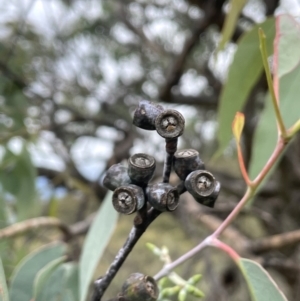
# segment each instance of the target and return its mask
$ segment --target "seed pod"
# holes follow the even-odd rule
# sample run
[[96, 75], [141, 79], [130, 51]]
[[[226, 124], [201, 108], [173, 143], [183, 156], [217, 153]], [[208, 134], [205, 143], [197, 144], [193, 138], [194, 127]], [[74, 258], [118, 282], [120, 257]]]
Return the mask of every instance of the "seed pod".
[[128, 161], [128, 172], [129, 176], [134, 183], [141, 184], [147, 184], [152, 177], [155, 170], [156, 164], [155, 158], [147, 154], [139, 153], [130, 157]]
[[146, 100], [143, 100], [139, 102], [139, 107], [135, 110], [133, 120], [133, 124], [138, 127], [143, 129], [150, 130], [155, 130], [155, 121], [157, 117], [160, 113], [164, 111], [164, 108], [160, 105]]
[[167, 183], [155, 183], [157, 184], [148, 185], [146, 189], [146, 193], [148, 198], [149, 203], [156, 209], [160, 211], [174, 211], [177, 207], [179, 203], [179, 194], [176, 188]]
[[144, 193], [142, 188], [138, 186], [131, 184], [130, 184], [126, 186], [122, 186], [116, 189], [113, 194], [112, 199], [113, 205], [116, 211], [117, 211], [124, 214], [131, 214], [138, 210], [140, 210], [143, 206], [145, 202]]
[[178, 111], [174, 110], [166, 110], [164, 111], [158, 115], [155, 121], [155, 127], [159, 135], [167, 139], [177, 138], [177, 137], [181, 136], [184, 130], [185, 121], [184, 118]]
[[130, 275], [123, 285], [121, 294], [126, 300], [131, 301], [156, 301], [158, 297], [159, 291], [157, 285], [155, 281], [152, 277], [148, 276], [139, 273], [135, 273]]
[[121, 292], [123, 293], [124, 292], [128, 290], [132, 285], [133, 284], [139, 281], [142, 281], [139, 279], [143, 279], [144, 275], [141, 273], [132, 273], [126, 280], [123, 284]]
[[209, 172], [205, 170], [198, 170], [190, 173], [187, 177], [185, 181], [185, 186], [187, 189], [193, 196], [197, 202], [210, 207], [214, 207], [214, 204], [218, 196], [220, 189], [220, 182], [216, 181], [213, 175]]
[[128, 168], [119, 163], [111, 166], [107, 171], [104, 177], [102, 182], [104, 187], [108, 189], [113, 191], [117, 188], [121, 186], [127, 185], [131, 183], [131, 180], [128, 174]]
[[174, 169], [179, 178], [184, 181], [188, 175], [189, 174], [193, 171], [197, 170], [201, 170], [205, 169], [204, 163], [202, 161], [199, 156], [199, 154], [196, 150], [192, 149], [182, 149], [184, 150], [179, 150], [175, 152], [173, 161]]

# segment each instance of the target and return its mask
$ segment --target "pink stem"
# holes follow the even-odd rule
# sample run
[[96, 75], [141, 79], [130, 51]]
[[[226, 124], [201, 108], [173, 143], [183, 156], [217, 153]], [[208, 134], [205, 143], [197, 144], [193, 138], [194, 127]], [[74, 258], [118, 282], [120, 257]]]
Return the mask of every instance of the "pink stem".
[[211, 242], [211, 246], [212, 246], [216, 247], [220, 249], [229, 255], [233, 260], [233, 261], [238, 262], [240, 258], [240, 257], [237, 252], [228, 245], [217, 239], [213, 239]]

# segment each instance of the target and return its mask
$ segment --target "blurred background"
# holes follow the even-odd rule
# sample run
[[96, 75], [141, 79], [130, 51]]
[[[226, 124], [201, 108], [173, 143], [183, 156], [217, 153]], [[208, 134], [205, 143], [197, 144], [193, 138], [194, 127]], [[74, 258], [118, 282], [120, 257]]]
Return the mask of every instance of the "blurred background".
[[[211, 160], [218, 147], [217, 133], [218, 129], [217, 115], [220, 95], [240, 37], [257, 23], [263, 22], [269, 17], [284, 11], [300, 17], [300, 1], [249, 0], [242, 9], [230, 40], [215, 58], [229, 4], [223, 0], [35, 0], [12, 0], [0, 2], [0, 227], [4, 228], [17, 222], [40, 216], [54, 217], [73, 228], [73, 236], [67, 239], [72, 259], [78, 260], [82, 242], [96, 211], [106, 194], [106, 189], [101, 186], [101, 180], [106, 169], [113, 164], [126, 161], [133, 153], [145, 152], [155, 157], [158, 164], [154, 181], [161, 176], [164, 153], [164, 141], [156, 132], [140, 130], [132, 125], [132, 115], [140, 100], [145, 99], [160, 103], [166, 108], [174, 108], [184, 115], [186, 122], [185, 131], [179, 142], [179, 148], [195, 148], [208, 168], [222, 184], [221, 193], [214, 209], [203, 208], [185, 193], [182, 197], [182, 203], [175, 213], [162, 215], [149, 229], [128, 260], [107, 293], [108, 297], [119, 291], [121, 282], [133, 271], [154, 275], [163, 265], [145, 246], [146, 242], [167, 246], [173, 259], [184, 253], [214, 230], [231, 211], [243, 195], [245, 188], [238, 166], [234, 141], [229, 143], [217, 160]], [[222, 236], [240, 255], [256, 259], [268, 270], [291, 301], [300, 299], [300, 257], [299, 232], [293, 233], [294, 240], [275, 246], [263, 239], [273, 235], [297, 230], [300, 225], [300, 139], [299, 134], [279, 163], [276, 171], [261, 190], [252, 206], [245, 209], [230, 228]], [[248, 293], [239, 272], [226, 256], [209, 248], [177, 270], [186, 278], [196, 273], [204, 274], [200, 286], [206, 294], [205, 301], [249, 300]], [[18, 262], [33, 249], [48, 242], [62, 238], [61, 231], [52, 224], [19, 234], [2, 235], [0, 228], [0, 251], [8, 278]], [[246, 166], [251, 162], [253, 137], [260, 112], [263, 108], [267, 85], [263, 74], [250, 92], [243, 110], [246, 116], [243, 140], [243, 147]], [[121, 216], [115, 233], [95, 276], [102, 275], [125, 240], [132, 224], [132, 217]], [[172, 183], [176, 184], [178, 177], [171, 175]]]

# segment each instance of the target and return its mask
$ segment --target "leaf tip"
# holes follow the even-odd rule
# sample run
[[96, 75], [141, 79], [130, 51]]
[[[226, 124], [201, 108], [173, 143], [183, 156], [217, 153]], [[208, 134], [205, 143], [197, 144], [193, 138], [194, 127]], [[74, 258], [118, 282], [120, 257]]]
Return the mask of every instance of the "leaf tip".
[[241, 134], [244, 126], [245, 121], [245, 117], [243, 113], [239, 112], [237, 112], [234, 119], [232, 124], [232, 128], [233, 134], [235, 138], [237, 143], [241, 142], [240, 141]]

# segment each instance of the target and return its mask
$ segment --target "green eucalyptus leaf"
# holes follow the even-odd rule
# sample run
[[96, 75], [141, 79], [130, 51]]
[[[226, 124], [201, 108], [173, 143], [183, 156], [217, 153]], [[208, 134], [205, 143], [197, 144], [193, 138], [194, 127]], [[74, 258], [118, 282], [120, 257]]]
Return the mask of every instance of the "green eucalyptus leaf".
[[73, 262], [72, 268], [73, 269], [69, 270], [69, 276], [68, 274], [67, 284], [68, 292], [72, 298], [71, 300], [74, 301], [78, 301], [80, 300], [79, 289], [79, 269], [78, 264], [74, 264]]
[[276, 22], [278, 30], [275, 41], [275, 45], [274, 45], [276, 49], [274, 58], [277, 62], [277, 68], [273, 71], [276, 71], [278, 77], [280, 78], [289, 73], [299, 66], [300, 60], [299, 50], [300, 48], [300, 32], [299, 25], [292, 16], [288, 15], [281, 15], [276, 18]]
[[251, 260], [243, 258], [238, 259], [238, 264], [244, 276], [246, 281], [253, 301], [264, 301], [268, 300], [273, 301], [287, 301], [287, 300], [274, 281], [271, 277], [263, 267], [257, 263]]
[[18, 220], [23, 220], [35, 216], [35, 212], [37, 207], [36, 196], [36, 189], [35, 185], [36, 175], [36, 169], [33, 164], [29, 153], [25, 145], [19, 154], [15, 154], [6, 148], [4, 157], [1, 164], [0, 169], [0, 182], [2, 186], [3, 192], [7, 192], [13, 195], [16, 199], [16, 204], [17, 210]]
[[7, 208], [6, 203], [4, 198], [4, 194], [2, 190], [1, 189], [1, 182], [0, 185], [0, 229], [6, 227], [7, 225]]
[[65, 261], [66, 257], [64, 256], [61, 257], [56, 259], [50, 262], [43, 268], [38, 272], [35, 278], [34, 283], [34, 298], [35, 300], [44, 287], [45, 284], [47, 280], [57, 267], [63, 263]]
[[83, 248], [79, 264], [80, 272], [79, 280], [80, 278], [80, 300], [85, 301], [88, 293], [88, 289], [99, 261], [108, 243], [110, 238], [113, 233], [118, 218], [118, 214], [115, 210], [112, 205], [112, 192], [108, 192], [101, 206], [98, 211], [94, 221], [86, 237]]
[[218, 153], [222, 153], [232, 138], [231, 124], [237, 111], [241, 111], [250, 93], [263, 71], [263, 65], [260, 52], [259, 45], [258, 28], [262, 28], [266, 35], [266, 40], [267, 50], [270, 55], [272, 54], [272, 48], [275, 31], [274, 19], [270, 18], [264, 22], [253, 27], [250, 31], [245, 33], [238, 41], [238, 47], [229, 70], [227, 81], [223, 87], [221, 94], [220, 102], [218, 110], [218, 119], [219, 125], [217, 135], [219, 143], [219, 148]]
[[[296, 121], [300, 119], [300, 103], [298, 100], [300, 93], [300, 54], [299, 50], [300, 42], [300, 29], [292, 17], [286, 15], [282, 15], [276, 18], [277, 28], [274, 54], [274, 58], [277, 62], [274, 69], [274, 78], [278, 77], [279, 85], [279, 99], [280, 111], [282, 115], [284, 123], [287, 128], [291, 127]], [[250, 164], [249, 174], [252, 179], [256, 177], [265, 165], [272, 153], [276, 145], [278, 135], [275, 114], [271, 99], [267, 96], [265, 107], [262, 113], [254, 136], [253, 145], [252, 158]], [[276, 90], [276, 81], [273, 82]]]
[[66, 251], [66, 245], [62, 243], [54, 243], [47, 245], [28, 255], [23, 259], [15, 269], [12, 276], [10, 288], [9, 293], [11, 301], [28, 301], [32, 300], [33, 294], [33, 290], [34, 280], [39, 271], [52, 261], [65, 255]]
[[[6, 82], [6, 78], [2, 78], [0, 74], [0, 91], [1, 95], [9, 95], [9, 101], [6, 102], [4, 106], [3, 106], [7, 116], [13, 120], [13, 124], [10, 128], [10, 131], [15, 134], [17, 132], [24, 133], [28, 133], [25, 126], [24, 121], [27, 116], [26, 116], [28, 105], [28, 101], [23, 92], [18, 89], [14, 89], [9, 88], [11, 83], [10, 82]], [[3, 80], [5, 82], [2, 84]], [[4, 129], [7, 131], [7, 128]]]
[[7, 286], [5, 274], [3, 267], [2, 261], [0, 257], [0, 301], [9, 301], [8, 291]]
[[221, 32], [222, 38], [220, 42], [218, 47], [218, 51], [223, 49], [227, 42], [230, 41], [236, 27], [239, 16], [243, 8], [247, 1], [248, 0], [231, 0], [229, 3], [229, 11], [226, 15], [224, 25]]
[[249, 168], [249, 177], [253, 180], [258, 174], [262, 169], [265, 164], [272, 153], [276, 145], [278, 137], [276, 119], [273, 106], [271, 97], [268, 92], [265, 102], [265, 108], [261, 114], [259, 123], [256, 130], [254, 137], [253, 144], [252, 156]]
[[76, 287], [73, 285], [75, 284], [74, 279], [78, 277], [78, 272], [77, 265], [71, 262], [60, 265], [56, 268], [50, 276], [46, 280], [42, 290], [39, 293], [35, 301], [58, 301], [56, 300], [65, 301], [78, 301], [78, 286]]

